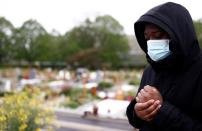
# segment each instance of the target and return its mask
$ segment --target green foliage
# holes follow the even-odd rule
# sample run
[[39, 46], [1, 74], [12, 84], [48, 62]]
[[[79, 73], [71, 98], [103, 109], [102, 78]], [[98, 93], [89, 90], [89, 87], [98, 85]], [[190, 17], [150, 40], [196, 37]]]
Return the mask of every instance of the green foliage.
[[130, 85], [140, 85], [140, 79], [136, 79], [138, 78], [134, 79], [134, 80], [129, 82]]
[[89, 90], [82, 88], [64, 88], [61, 92], [60, 94], [62, 94], [66, 96], [66, 102], [65, 100], [62, 104], [61, 102], [61, 106], [73, 108], [71, 109], [74, 109], [81, 105], [82, 104], [89, 102], [95, 99], [100, 99], [96, 96], [93, 96], [90, 91], [91, 90]]
[[3, 17], [0, 17], [0, 63], [2, 62], [6, 62], [10, 59], [12, 58], [12, 52], [11, 45], [12, 47], [11, 39], [13, 32], [14, 28], [12, 24], [7, 20]]
[[136, 94], [135, 90], [131, 90], [133, 91], [129, 91], [125, 93], [125, 96], [135, 96]]
[[0, 108], [0, 130], [3, 131], [29, 131], [34, 131], [39, 130], [42, 128], [52, 128], [51, 124], [54, 119], [54, 113], [51, 111], [43, 108], [42, 104], [42, 100], [34, 96], [37, 94], [32, 94], [32, 97], [28, 96], [29, 92], [19, 92], [21, 93], [5, 96], [5, 97], [1, 99]]
[[[106, 15], [102, 16], [97, 16], [94, 22], [87, 18], [86, 20], [79, 25], [75, 27], [64, 35], [60, 35], [59, 33], [48, 33], [42, 26], [42, 25], [35, 20], [29, 20], [25, 21], [23, 25], [19, 28], [15, 28], [12, 23], [3, 17], [0, 17], [0, 64], [4, 64], [16, 62], [26, 62], [31, 63], [36, 62], [47, 63], [68, 63], [74, 67], [83, 66], [91, 68], [118, 68], [123, 65], [130, 66], [135, 64], [130, 61], [135, 61], [135, 63], [145, 63], [144, 61], [140, 62], [143, 59], [140, 57], [136, 60], [129, 59], [127, 55], [129, 49], [128, 44], [128, 40], [125, 34], [124, 34], [122, 25], [115, 19], [112, 16]], [[202, 47], [202, 24], [201, 20], [198, 20], [194, 22], [195, 31], [200, 44], [200, 47]]]
[[62, 90], [60, 94], [64, 94], [65, 96], [69, 97], [69, 100], [66, 102], [62, 103], [62, 106], [73, 108], [77, 108], [79, 105], [84, 104], [80, 101], [82, 98], [83, 89], [79, 88], [66, 88]]
[[73, 30], [69, 32], [67, 36], [67, 40], [68, 46], [74, 47], [74, 51], [72, 50], [71, 49], [71, 53], [68, 58], [68, 62], [73, 64], [77, 64], [81, 66], [94, 67], [102, 67], [107, 65], [108, 67], [112, 67], [119, 66], [123, 63], [121, 58], [126, 54], [127, 54], [128, 48], [128, 42], [126, 37], [123, 32], [123, 28], [115, 19], [110, 16], [106, 15], [107, 16], [98, 16], [95, 21], [91, 21], [88, 19], [82, 24], [80, 26], [73, 28]]
[[87, 19], [82, 23], [79, 26], [75, 27], [64, 35], [56, 34], [58, 35], [48, 33], [42, 26], [42, 25], [35, 20], [29, 20], [25, 21], [23, 25], [18, 28], [14, 28], [10, 22], [4, 18], [0, 18], [0, 60], [8, 62], [26, 62], [30, 63], [39, 62], [48, 62], [55, 63], [66, 62], [74, 66], [83, 66], [93, 68], [98, 68], [107, 67], [111, 68], [116, 67], [123, 65], [123, 57], [127, 54], [128, 50], [128, 41], [126, 36], [123, 31], [123, 27], [119, 23], [119, 22], [109, 15], [95, 17], [95, 21], [91, 21]]
[[62, 106], [67, 107], [71, 107], [69, 108], [76, 109], [80, 104], [76, 101], [71, 101], [67, 103], [62, 103]]
[[102, 90], [104, 89], [108, 89], [112, 87], [114, 85], [112, 83], [106, 82], [101, 82], [98, 84], [98, 88]]
[[[17, 60], [24, 60], [28, 62], [32, 62], [36, 61], [39, 56], [38, 51], [40, 51], [40, 47], [37, 42], [41, 37], [42, 36], [47, 34], [47, 32], [45, 30], [37, 21], [33, 20], [31, 20], [24, 22], [24, 24], [18, 29], [16, 29], [13, 35], [13, 38], [15, 42], [15, 49], [14, 51], [18, 53], [14, 55]], [[43, 44], [45, 44], [44, 42]]]
[[197, 37], [201, 48], [202, 48], [202, 21], [200, 20], [196, 20], [198, 21], [194, 21], [194, 24], [196, 32]]
[[13, 95], [13, 92], [4, 92], [0, 91], [0, 98], [8, 95]]
[[82, 90], [84, 89], [80, 88], [66, 88], [62, 89], [62, 90], [60, 94], [64, 94], [65, 96], [74, 97], [75, 97], [76, 100], [79, 96], [83, 95], [82, 94]]

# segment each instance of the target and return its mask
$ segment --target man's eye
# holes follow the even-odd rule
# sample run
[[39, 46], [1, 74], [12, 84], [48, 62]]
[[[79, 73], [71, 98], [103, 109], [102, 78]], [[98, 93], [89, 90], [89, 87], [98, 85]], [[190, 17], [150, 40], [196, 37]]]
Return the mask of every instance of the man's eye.
[[162, 37], [156, 37], [155, 39], [160, 40], [158, 39], [162, 39]]

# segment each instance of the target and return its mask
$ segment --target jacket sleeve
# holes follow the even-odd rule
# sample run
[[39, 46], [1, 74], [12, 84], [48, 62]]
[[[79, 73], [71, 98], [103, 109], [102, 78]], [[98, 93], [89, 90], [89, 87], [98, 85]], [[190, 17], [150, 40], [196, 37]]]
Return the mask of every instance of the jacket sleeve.
[[[128, 118], [129, 123], [134, 127], [136, 128], [140, 128], [144, 122], [143, 120], [142, 120], [138, 117], [137, 116], [134, 110], [134, 107], [137, 102], [136, 103], [135, 97], [130, 103], [127, 108], [126, 113], [126, 114]], [[141, 81], [138, 91], [138, 92], [144, 87], [147, 82], [147, 78], [149, 73], [149, 69], [150, 70], [148, 66], [144, 71]]]
[[137, 100], [133, 99], [128, 106], [126, 112], [126, 114], [128, 118], [129, 123], [134, 127], [136, 128], [140, 128], [142, 126], [143, 122], [144, 121], [137, 117], [137, 116], [134, 110], [134, 107], [136, 103], [136, 101]]
[[189, 115], [186, 114], [180, 109], [168, 101], [164, 101], [159, 111], [151, 122], [158, 126], [159, 127], [169, 127], [176, 130], [183, 131], [202, 131], [202, 117], [201, 119], [202, 113], [202, 80], [202, 74], [201, 74], [198, 79], [197, 89], [196, 87], [195, 89], [195, 93], [193, 98], [192, 98], [193, 100], [190, 106], [196, 105], [194, 107], [194, 108], [196, 112], [193, 113], [197, 115], [197, 118], [194, 118]]
[[194, 120], [188, 116], [182, 113], [179, 109], [175, 107], [171, 104], [168, 102], [164, 102], [162, 106], [159, 111], [155, 117], [151, 122], [158, 126], [159, 128], [164, 127], [168, 127], [176, 130], [176, 129], [180, 131], [202, 131], [202, 123], [201, 123], [198, 121]]

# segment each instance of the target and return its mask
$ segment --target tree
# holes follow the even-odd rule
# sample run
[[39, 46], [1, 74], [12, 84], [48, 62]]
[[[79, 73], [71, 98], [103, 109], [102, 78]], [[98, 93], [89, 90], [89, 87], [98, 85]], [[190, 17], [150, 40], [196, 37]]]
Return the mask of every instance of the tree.
[[87, 19], [82, 23], [65, 34], [61, 35], [58, 33], [47, 33], [45, 29], [35, 20], [29, 20], [24, 22], [20, 28], [14, 28], [10, 22], [4, 18], [0, 18], [0, 62], [4, 62], [4, 63], [13, 61], [19, 63], [23, 62], [27, 62], [30, 64], [37, 61], [42, 62], [57, 63], [66, 62], [69, 64], [94, 68], [97, 68], [105, 66], [110, 67], [119, 67], [122, 63], [123, 56], [128, 53], [128, 42], [126, 37], [123, 31], [123, 27], [112, 17], [108, 15], [103, 16], [99, 16], [93, 21]]
[[3, 62], [7, 62], [11, 60], [12, 54], [11, 48], [12, 44], [11, 38], [13, 34], [14, 28], [12, 24], [10, 23], [12, 22], [10, 22], [3, 17], [0, 17], [0, 60], [1, 64]]
[[70, 63], [76, 64], [80, 66], [95, 67], [93, 68], [106, 66], [111, 67], [121, 66], [122, 61], [121, 57], [122, 58], [128, 51], [128, 42], [126, 36], [124, 35], [123, 28], [114, 18], [108, 15], [104, 15], [106, 16], [99, 16], [94, 20], [96, 21], [91, 21], [87, 18], [84, 23], [83, 23], [79, 26], [74, 28], [69, 32], [66, 35], [67, 40], [66, 47], [68, 48], [63, 48], [64, 50], [69, 51], [69, 54], [65, 54], [67, 55], [67, 61]]
[[16, 52], [15, 56], [16, 60], [25, 61], [30, 62], [30, 63], [36, 60], [37, 60], [38, 54], [39, 51], [37, 50], [39, 49], [37, 43], [36, 44], [37, 39], [43, 36], [47, 35], [47, 33], [46, 31], [37, 21], [33, 20], [29, 20], [25, 22], [24, 23], [20, 28], [15, 30], [13, 38], [15, 42], [15, 52]]
[[198, 21], [194, 21], [194, 24], [196, 32], [197, 37], [200, 44], [201, 49], [202, 47], [202, 21], [200, 20], [196, 20]]

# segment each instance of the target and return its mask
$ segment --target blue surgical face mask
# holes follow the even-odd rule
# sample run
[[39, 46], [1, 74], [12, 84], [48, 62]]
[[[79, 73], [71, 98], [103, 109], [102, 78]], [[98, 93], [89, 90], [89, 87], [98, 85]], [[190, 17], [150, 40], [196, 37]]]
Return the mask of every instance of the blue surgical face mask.
[[165, 58], [171, 54], [171, 51], [169, 49], [169, 40], [167, 39], [162, 39], [158, 40], [148, 40], [147, 43], [147, 52], [149, 56], [153, 61], [157, 61], [161, 60]]

